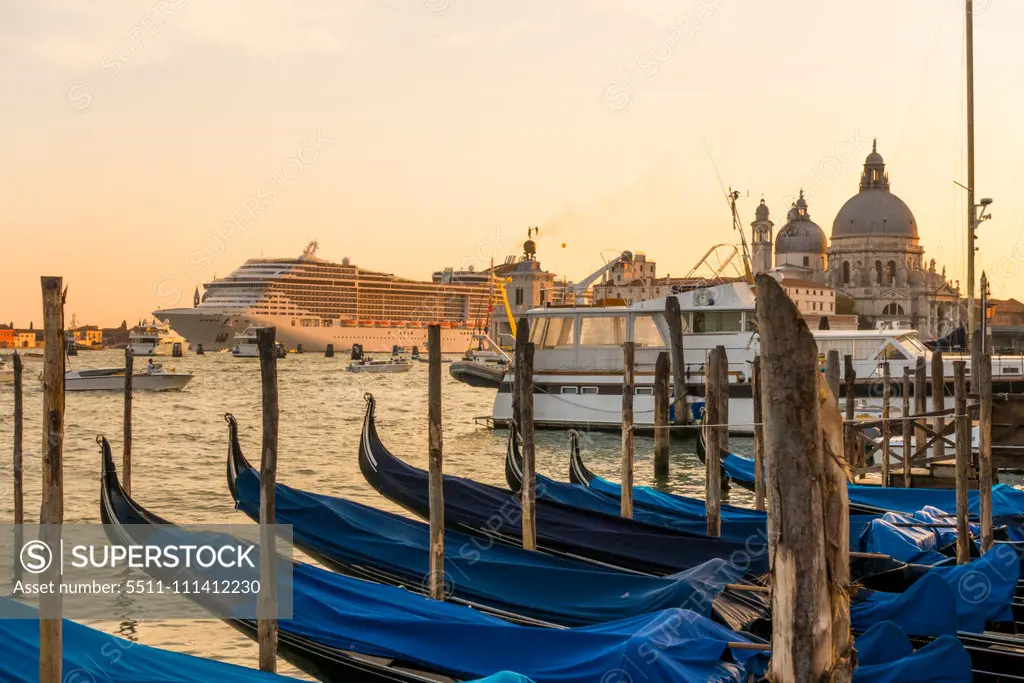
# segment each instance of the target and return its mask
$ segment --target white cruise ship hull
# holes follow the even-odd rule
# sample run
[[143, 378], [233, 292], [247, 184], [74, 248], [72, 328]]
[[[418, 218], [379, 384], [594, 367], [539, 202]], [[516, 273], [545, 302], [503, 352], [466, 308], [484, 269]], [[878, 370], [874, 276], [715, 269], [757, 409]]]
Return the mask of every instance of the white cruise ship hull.
[[[422, 349], [426, 348], [427, 328], [346, 326], [318, 327], [292, 326], [292, 317], [275, 318], [271, 316], [258, 316], [243, 314], [216, 314], [205, 308], [187, 308], [156, 311], [154, 315], [170, 323], [173, 330], [185, 338], [194, 350], [201, 343], [205, 351], [228, 349], [234, 345], [234, 334], [249, 327], [275, 326], [277, 340], [293, 351], [301, 344], [305, 352], [324, 352], [328, 344], [333, 344], [335, 351], [340, 353], [349, 352], [353, 344], [361, 344], [366, 353], [390, 353], [395, 345], [406, 347], [418, 346]], [[441, 353], [463, 353], [471, 345], [473, 329], [441, 329]]]

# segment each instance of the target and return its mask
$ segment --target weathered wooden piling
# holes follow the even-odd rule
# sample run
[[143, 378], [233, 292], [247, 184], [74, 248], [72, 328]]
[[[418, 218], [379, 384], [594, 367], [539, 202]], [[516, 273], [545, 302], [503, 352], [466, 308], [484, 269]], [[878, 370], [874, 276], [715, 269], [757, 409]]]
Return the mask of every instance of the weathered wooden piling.
[[329, 358], [333, 358], [335, 355], [335, 349], [333, 343], [326, 344], [325, 353], [325, 357]]
[[729, 369], [727, 352], [724, 346], [716, 346], [721, 356], [720, 362], [718, 366], [718, 384], [719, 388], [718, 397], [718, 410], [720, 429], [720, 448], [726, 452], [730, 450], [729, 427], [730, 423], [729, 410]]
[[667, 476], [669, 472], [670, 442], [669, 418], [670, 408], [669, 388], [670, 384], [670, 366], [669, 353], [663, 351], [658, 354], [655, 366], [654, 395], [654, 473], [657, 478]]
[[838, 349], [830, 349], [826, 357], [826, 376], [828, 384], [838, 401], [840, 394], [840, 359]]
[[[927, 375], [927, 362], [924, 356], [919, 356], [916, 361], [914, 387], [914, 411], [917, 416], [928, 412], [927, 399], [928, 382]], [[928, 433], [920, 426], [916, 430], [916, 458], [922, 462], [927, 456]], [[919, 425], [924, 425], [925, 418], [919, 418]]]
[[[844, 583], [842, 564], [848, 569], [848, 542], [842, 531], [833, 527], [849, 515], [844, 503], [845, 481], [836, 485], [838, 449], [843, 449], [842, 421], [836, 404], [823, 439], [821, 396], [824, 383], [818, 373], [816, 344], [801, 315], [777, 281], [767, 275], [757, 276], [757, 318], [759, 322], [763, 378], [763, 411], [767, 467], [768, 529], [772, 594], [772, 656], [767, 677], [778, 683], [831, 680], [850, 681], [851, 655], [848, 603], [848, 576]], [[827, 499], [831, 488], [838, 489], [839, 498]]]
[[[13, 359], [14, 382], [13, 389], [14, 393], [13, 458], [13, 464], [14, 524], [18, 525], [23, 524], [24, 519], [23, 496], [23, 366], [20, 354], [15, 352]], [[15, 569], [20, 568], [20, 562], [15, 562]]]
[[763, 422], [762, 389], [763, 382], [762, 378], [761, 359], [760, 355], [756, 355], [753, 362], [751, 383], [752, 387], [754, 430], [754, 447], [755, 509], [764, 511], [765, 507], [764, 439]]
[[528, 321], [524, 316], [518, 323], [516, 333], [515, 363], [518, 403], [519, 401], [519, 424], [522, 446], [523, 472], [521, 489], [522, 533], [523, 549], [536, 551], [537, 547], [536, 536], [536, 490], [534, 424], [533, 376], [534, 344], [528, 341], [530, 332]]
[[204, 349], [203, 344], [199, 343], [197, 346], [196, 354], [199, 355], [204, 355]]
[[437, 600], [444, 600], [444, 512], [443, 489], [443, 448], [441, 382], [442, 378], [441, 363], [441, 342], [440, 325], [431, 323], [428, 327], [428, 400], [429, 504], [430, 551], [429, 596]]
[[[847, 423], [852, 423], [855, 417], [855, 391], [856, 373], [853, 366], [852, 355], [844, 355], [845, 408], [845, 419]], [[844, 449], [846, 460], [854, 467], [861, 467], [864, 458], [863, 451], [860, 447], [860, 440], [855, 429], [847, 425], [844, 429]]]
[[994, 481], [991, 442], [993, 390], [992, 385], [992, 369], [991, 354], [982, 353], [975, 375], [978, 379], [979, 387], [979, 508], [981, 527], [981, 549], [983, 553], [989, 551], [994, 545], [992, 494], [992, 488]]
[[634, 429], [635, 366], [635, 345], [633, 341], [625, 341], [623, 347], [622, 425], [621, 446], [621, 476], [620, 515], [625, 518], [632, 518], [633, 512]]
[[727, 388], [721, 386], [722, 374], [719, 367], [726, 362], [724, 355], [724, 347], [719, 346], [711, 350], [708, 358], [705, 387], [705, 421], [704, 436], [705, 442], [706, 488], [705, 493], [706, 503], [707, 535], [716, 537], [721, 535], [721, 525], [720, 516], [722, 483], [721, 458], [721, 408], [720, 393]]
[[133, 365], [134, 355], [130, 344], [125, 350], [125, 370], [124, 393], [123, 428], [122, 484], [126, 492], [131, 496], [132, 452], [132, 418], [133, 396]]
[[[61, 548], [61, 526], [63, 522], [63, 445], [65, 394], [65, 342], [63, 312], [64, 296], [61, 277], [41, 277], [45, 346], [43, 382], [44, 437], [42, 471], [42, 502], [39, 519], [41, 525], [40, 538], [50, 549]], [[62, 683], [62, 595], [58, 592], [40, 595], [40, 612], [51, 616], [39, 620], [40, 635], [39, 676], [40, 683]], [[42, 575], [42, 583], [60, 585], [60, 563], [52, 562]]]
[[983, 349], [983, 338], [981, 329], [975, 329], [971, 334], [971, 344], [970, 348], [971, 364], [968, 369], [969, 385], [970, 392], [975, 394], [979, 393], [979, 384], [975, 369], [980, 365], [980, 359]]
[[903, 485], [908, 488], [911, 486], [912, 444], [913, 433], [911, 415], [911, 389], [912, 383], [910, 366], [903, 366], [903, 378], [901, 391], [902, 395], [902, 423], [901, 430], [903, 441], [902, 463], [903, 475]]
[[[940, 412], [945, 410], [945, 390], [944, 363], [941, 350], [932, 352], [931, 371], [932, 399], [932, 412]], [[945, 441], [941, 438], [934, 440], [933, 451], [933, 458], [938, 461], [945, 457]], [[943, 434], [945, 427], [945, 416], [937, 415], [934, 422], [936, 434]]]
[[666, 300], [666, 318], [669, 330], [671, 359], [671, 367], [673, 374], [673, 391], [674, 397], [673, 406], [674, 424], [680, 424], [689, 423], [689, 415], [686, 403], [686, 370], [684, 354], [682, 319], [678, 299], [674, 296], [668, 296]]
[[180, 342], [174, 342], [172, 346], [172, 358], [179, 358], [183, 357], [182, 347]]
[[257, 328], [257, 340], [260, 362], [262, 397], [262, 454], [260, 472], [260, 550], [261, 588], [258, 599], [258, 627], [259, 667], [261, 671], [275, 672], [278, 646], [276, 553], [275, 516], [275, 498], [277, 467], [279, 420], [279, 403], [277, 373], [276, 329], [272, 327]]
[[968, 490], [971, 436], [971, 423], [967, 408], [966, 363], [962, 360], [953, 362], [954, 371], [956, 444], [956, 464], [955, 469], [956, 483], [957, 564], [963, 564], [969, 561], [971, 537], [968, 521]]
[[890, 366], [888, 361], [883, 361], [882, 366], [882, 425], [881, 472], [882, 486], [887, 488], [890, 484], [890, 462], [892, 431], [891, 414], [891, 381]]

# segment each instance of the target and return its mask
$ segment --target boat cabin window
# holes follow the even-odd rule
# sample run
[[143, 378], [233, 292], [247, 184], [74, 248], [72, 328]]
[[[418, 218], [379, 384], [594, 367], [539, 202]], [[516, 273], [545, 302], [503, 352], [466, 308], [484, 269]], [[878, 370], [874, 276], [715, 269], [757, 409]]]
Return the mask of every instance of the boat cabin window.
[[537, 348], [547, 349], [560, 348], [572, 348], [575, 341], [575, 317], [545, 317], [534, 318], [534, 324], [530, 338]]
[[888, 361], [895, 360], [906, 360], [908, 357], [902, 350], [898, 348], [891, 342], [888, 342], [876, 357], [879, 360], [884, 360]]
[[920, 340], [916, 335], [908, 334], [899, 337], [897, 341], [914, 356], [920, 356], [929, 357], [930, 353], [928, 349]]
[[[638, 315], [633, 317], [633, 341], [637, 347], [664, 347], [665, 343], [652, 315]], [[684, 322], [684, 334], [686, 327]]]
[[574, 386], [563, 386], [559, 388], [561, 394], [570, 394], [574, 395], [579, 393], [578, 387]]
[[693, 322], [692, 327], [693, 333], [742, 332], [742, 311], [699, 311], [693, 313]]
[[625, 339], [625, 316], [616, 317], [581, 317], [580, 346], [621, 346]]
[[635, 387], [635, 395], [653, 395], [654, 392], [653, 387]]
[[584, 386], [580, 388], [580, 393], [586, 395], [595, 395], [599, 393], [598, 387], [594, 386]]

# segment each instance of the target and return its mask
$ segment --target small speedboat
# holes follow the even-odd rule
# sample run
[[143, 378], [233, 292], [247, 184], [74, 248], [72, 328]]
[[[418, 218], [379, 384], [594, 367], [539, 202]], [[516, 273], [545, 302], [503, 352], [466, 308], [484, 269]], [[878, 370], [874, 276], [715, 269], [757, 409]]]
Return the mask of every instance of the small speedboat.
[[[65, 391], [124, 391], [125, 369], [121, 368], [105, 368], [70, 370], [65, 373]], [[185, 387], [194, 376], [189, 373], [177, 373], [172, 369], [166, 369], [160, 364], [151, 364], [143, 371], [132, 375], [132, 389], [140, 391], [156, 391], [179, 390]]]
[[449, 369], [451, 376], [458, 381], [477, 388], [499, 388], [508, 370], [508, 366], [504, 364], [491, 362], [460, 361], [452, 363]]
[[364, 358], [357, 361], [352, 361], [348, 366], [348, 372], [379, 373], [398, 373], [408, 371], [412, 366], [410, 362], [404, 359], [397, 359], [377, 360]]
[[8, 384], [14, 382], [14, 369], [10, 366], [2, 359], [0, 359], [0, 384]]
[[[249, 358], [259, 358], [259, 352], [256, 333], [258, 328], [254, 327], [249, 327], [244, 331], [235, 335], [231, 352], [234, 357]], [[287, 350], [281, 342], [275, 342], [278, 358], [283, 358], [287, 357]]]

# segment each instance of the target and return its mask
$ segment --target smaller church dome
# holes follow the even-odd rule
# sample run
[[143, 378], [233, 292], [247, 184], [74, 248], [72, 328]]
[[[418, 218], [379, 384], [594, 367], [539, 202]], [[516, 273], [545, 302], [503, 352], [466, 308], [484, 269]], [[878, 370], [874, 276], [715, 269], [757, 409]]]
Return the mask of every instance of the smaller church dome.
[[787, 217], [787, 223], [778, 233], [775, 243], [775, 254], [792, 253], [802, 253], [825, 254], [827, 249], [827, 241], [824, 231], [815, 223], [811, 221], [807, 208], [807, 203], [801, 190], [799, 198], [792, 206]]

